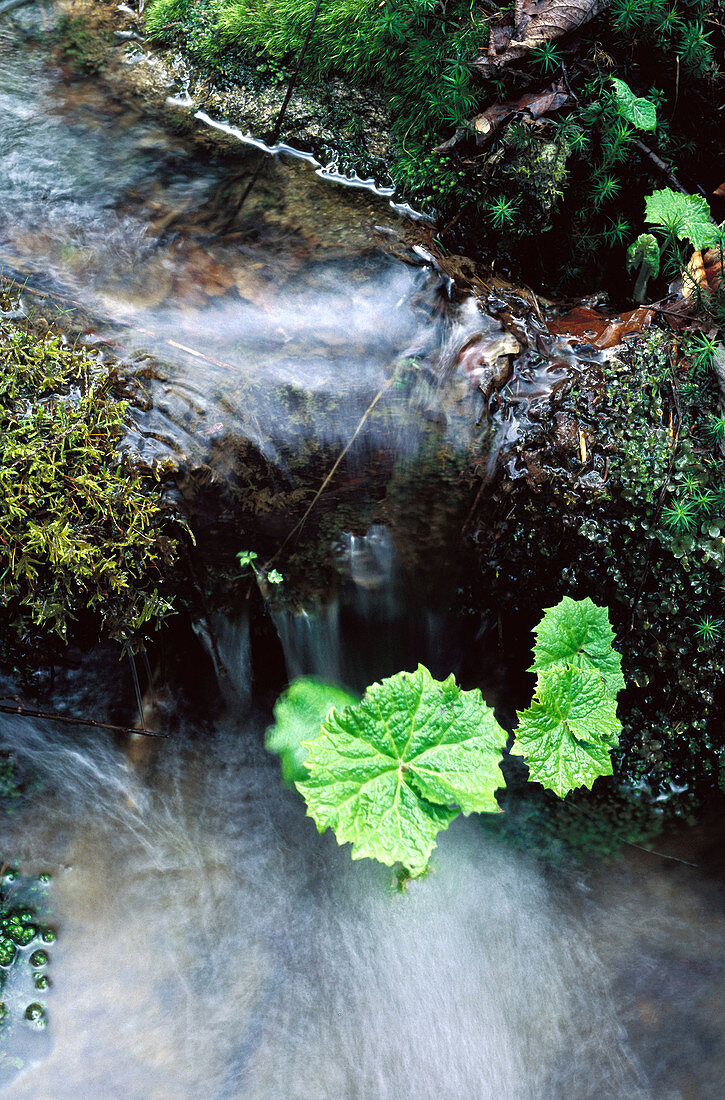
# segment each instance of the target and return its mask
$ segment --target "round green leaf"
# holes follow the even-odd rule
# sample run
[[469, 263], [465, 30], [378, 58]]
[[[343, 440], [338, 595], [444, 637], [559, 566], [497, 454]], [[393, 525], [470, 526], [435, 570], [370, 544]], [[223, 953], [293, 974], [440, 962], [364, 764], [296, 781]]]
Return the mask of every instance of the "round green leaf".
[[645, 98], [638, 98], [624, 81], [616, 78], [612, 78], [615, 99], [619, 113], [625, 120], [638, 129], [645, 131], [654, 130], [657, 124], [656, 109], [655, 104]]
[[307, 751], [302, 744], [319, 734], [323, 720], [333, 707], [343, 708], [358, 701], [356, 696], [336, 686], [328, 684], [311, 677], [302, 677], [293, 681], [277, 700], [274, 707], [275, 725], [267, 729], [265, 737], [265, 747], [279, 756], [283, 780], [290, 785], [309, 776], [305, 762]]

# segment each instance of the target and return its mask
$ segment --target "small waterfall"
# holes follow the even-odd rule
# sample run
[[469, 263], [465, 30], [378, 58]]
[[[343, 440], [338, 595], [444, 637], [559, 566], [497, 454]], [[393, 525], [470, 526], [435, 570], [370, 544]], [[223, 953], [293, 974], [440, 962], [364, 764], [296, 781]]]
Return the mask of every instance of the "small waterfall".
[[429, 624], [431, 615], [412, 594], [400, 567], [390, 533], [383, 525], [372, 525], [365, 535], [343, 533], [338, 550], [338, 564], [341, 580], [338, 592], [325, 603], [317, 602], [304, 610], [272, 609], [271, 613], [281, 640], [289, 678], [310, 674], [361, 692], [374, 681], [404, 669], [414, 669], [419, 661], [427, 662], [429, 655], [429, 640], [436, 644], [435, 631]]
[[308, 609], [292, 611], [287, 609], [272, 609], [271, 614], [282, 644], [289, 680], [304, 675], [314, 675], [334, 683], [343, 683], [341, 667], [342, 646], [339, 628], [339, 602], [336, 597], [326, 604], [315, 603]]
[[252, 682], [250, 632], [248, 615], [245, 611], [237, 618], [233, 620], [221, 615], [213, 615], [207, 620], [200, 620], [194, 624], [194, 631], [212, 660], [219, 686], [228, 703], [238, 706], [240, 702], [249, 703]]
[[364, 618], [375, 618], [387, 621], [393, 620], [400, 611], [400, 602], [396, 591], [399, 571], [394, 548], [389, 531], [383, 525], [373, 525], [364, 536], [347, 533], [343, 533], [339, 558], [340, 567], [351, 583], [348, 595], [358, 611]]

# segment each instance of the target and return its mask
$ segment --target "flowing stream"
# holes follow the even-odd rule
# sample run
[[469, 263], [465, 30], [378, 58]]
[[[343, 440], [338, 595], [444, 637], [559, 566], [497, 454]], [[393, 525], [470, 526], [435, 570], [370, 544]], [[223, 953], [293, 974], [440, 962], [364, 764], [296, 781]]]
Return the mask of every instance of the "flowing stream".
[[[45, 1029], [20, 1021], [0, 1032], [0, 1091], [13, 1099], [236, 1100], [623, 1100], [716, 1097], [725, 1079], [725, 877], [717, 829], [662, 841], [671, 859], [634, 849], [607, 866], [555, 869], [489, 834], [476, 819], [459, 820], [441, 837], [429, 877], [398, 894], [389, 871], [366, 860], [354, 864], [328, 833], [319, 837], [297, 794], [281, 787], [276, 763], [261, 747], [270, 712], [255, 693], [248, 623], [240, 608], [238, 618], [215, 617], [216, 654], [203, 630], [188, 639], [188, 667], [169, 672], [163, 701], [166, 732], [135, 765], [112, 735], [38, 720], [2, 717], [0, 749], [12, 749], [31, 791], [17, 809], [0, 817], [0, 849], [21, 867], [21, 878], [4, 886], [21, 900], [34, 877], [48, 872], [47, 921], [58, 932], [50, 956]], [[281, 386], [294, 385], [344, 403], [314, 425], [324, 443], [344, 444], [395, 360], [413, 350], [463, 346], [471, 331], [499, 324], [463, 308], [442, 321], [439, 306], [446, 289], [434, 272], [381, 252], [374, 227], [396, 234], [397, 216], [382, 197], [325, 183], [303, 162], [282, 158], [265, 161], [259, 185], [238, 218], [224, 219], [261, 154], [248, 148], [226, 157], [165, 133], [158, 124], [115, 103], [93, 82], [70, 75], [33, 35], [41, 15], [31, 6], [0, 23], [0, 246], [4, 268], [92, 314], [91, 338], [112, 339], [129, 365], [142, 373], [149, 349], [165, 366], [151, 377], [153, 407], [139, 416], [134, 444], [143, 454], [207, 454], [210, 440], [239, 429], [276, 463], [301, 432], [274, 402]], [[347, 534], [337, 550], [343, 583], [335, 599], [275, 615], [288, 676], [314, 672], [357, 687], [420, 660], [455, 664], [440, 648], [448, 624], [421, 605], [396, 559], [389, 532], [378, 525], [364, 535]], [[57, 709], [109, 718], [132, 714], [132, 694], [113, 652], [100, 651], [58, 677], [52, 702]], [[34, 994], [17, 979], [3, 994], [15, 1017]], [[479, 659], [491, 662], [491, 692], [506, 704], [506, 690], [483, 634]], [[249, 387], [262, 387], [265, 399], [249, 417]], [[394, 440], [398, 453], [416, 450], [416, 433]], [[209, 653], [226, 668], [224, 699]]]

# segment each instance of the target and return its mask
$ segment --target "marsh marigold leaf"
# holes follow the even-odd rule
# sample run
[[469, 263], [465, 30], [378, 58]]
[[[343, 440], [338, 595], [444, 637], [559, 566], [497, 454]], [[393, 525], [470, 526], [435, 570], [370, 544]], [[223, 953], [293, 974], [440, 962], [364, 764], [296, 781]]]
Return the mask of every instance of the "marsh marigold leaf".
[[530, 707], [519, 715], [520, 723], [516, 731], [512, 754], [524, 757], [529, 767], [530, 778], [563, 798], [572, 789], [582, 786], [590, 787], [598, 776], [612, 774], [610, 752], [618, 740], [621, 725], [616, 715], [616, 701], [609, 695], [602, 676], [594, 667], [552, 666], [539, 672], [536, 694]]
[[645, 131], [654, 130], [657, 124], [656, 108], [654, 103], [644, 98], [636, 97], [629, 86], [622, 80], [611, 77], [614, 88], [614, 95], [619, 113], [625, 120], [638, 129]]
[[274, 707], [275, 725], [268, 728], [265, 737], [265, 747], [279, 756], [283, 780], [290, 785], [307, 777], [309, 773], [304, 763], [307, 752], [302, 743], [310, 740], [319, 735], [323, 721], [332, 707], [343, 708], [356, 702], [358, 697], [341, 688], [321, 681], [313, 677], [302, 677], [293, 681], [277, 700]]
[[714, 245], [720, 237], [720, 229], [710, 221], [710, 211], [706, 199], [699, 195], [687, 195], [676, 192], [668, 187], [654, 192], [646, 198], [645, 221], [668, 229], [681, 240], [689, 240], [695, 249], [700, 250]]

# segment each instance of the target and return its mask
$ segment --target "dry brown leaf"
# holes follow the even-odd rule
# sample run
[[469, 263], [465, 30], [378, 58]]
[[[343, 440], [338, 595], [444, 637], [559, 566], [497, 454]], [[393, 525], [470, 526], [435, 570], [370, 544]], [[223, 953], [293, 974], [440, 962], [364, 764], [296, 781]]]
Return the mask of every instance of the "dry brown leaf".
[[705, 251], [695, 251], [692, 256], [683, 274], [682, 291], [686, 299], [694, 297], [698, 290], [708, 289], [712, 292], [720, 288], [724, 280], [722, 256], [719, 248], [712, 248]]
[[[536, 121], [546, 114], [560, 109], [570, 98], [563, 84], [553, 84], [548, 88], [539, 92], [526, 93], [517, 100], [494, 104], [475, 117], [470, 124], [475, 131], [477, 141], [481, 142], [491, 136], [503, 123], [516, 115], [527, 115]], [[452, 138], [435, 148], [433, 152], [443, 152], [453, 148], [465, 140], [468, 132], [460, 127]]]
[[725, 182], [720, 185], [713, 191], [713, 195], [725, 198]]
[[495, 104], [474, 118], [474, 129], [483, 136], [487, 137], [506, 120], [516, 114], [525, 113], [535, 120], [546, 114], [560, 109], [568, 100], [569, 96], [563, 84], [555, 85], [541, 92], [523, 94], [518, 100]]
[[609, 6], [610, 0], [516, 0], [513, 19], [492, 27], [487, 55], [477, 58], [475, 65], [485, 72], [489, 72], [523, 56], [531, 49], [562, 36], [588, 21]]

